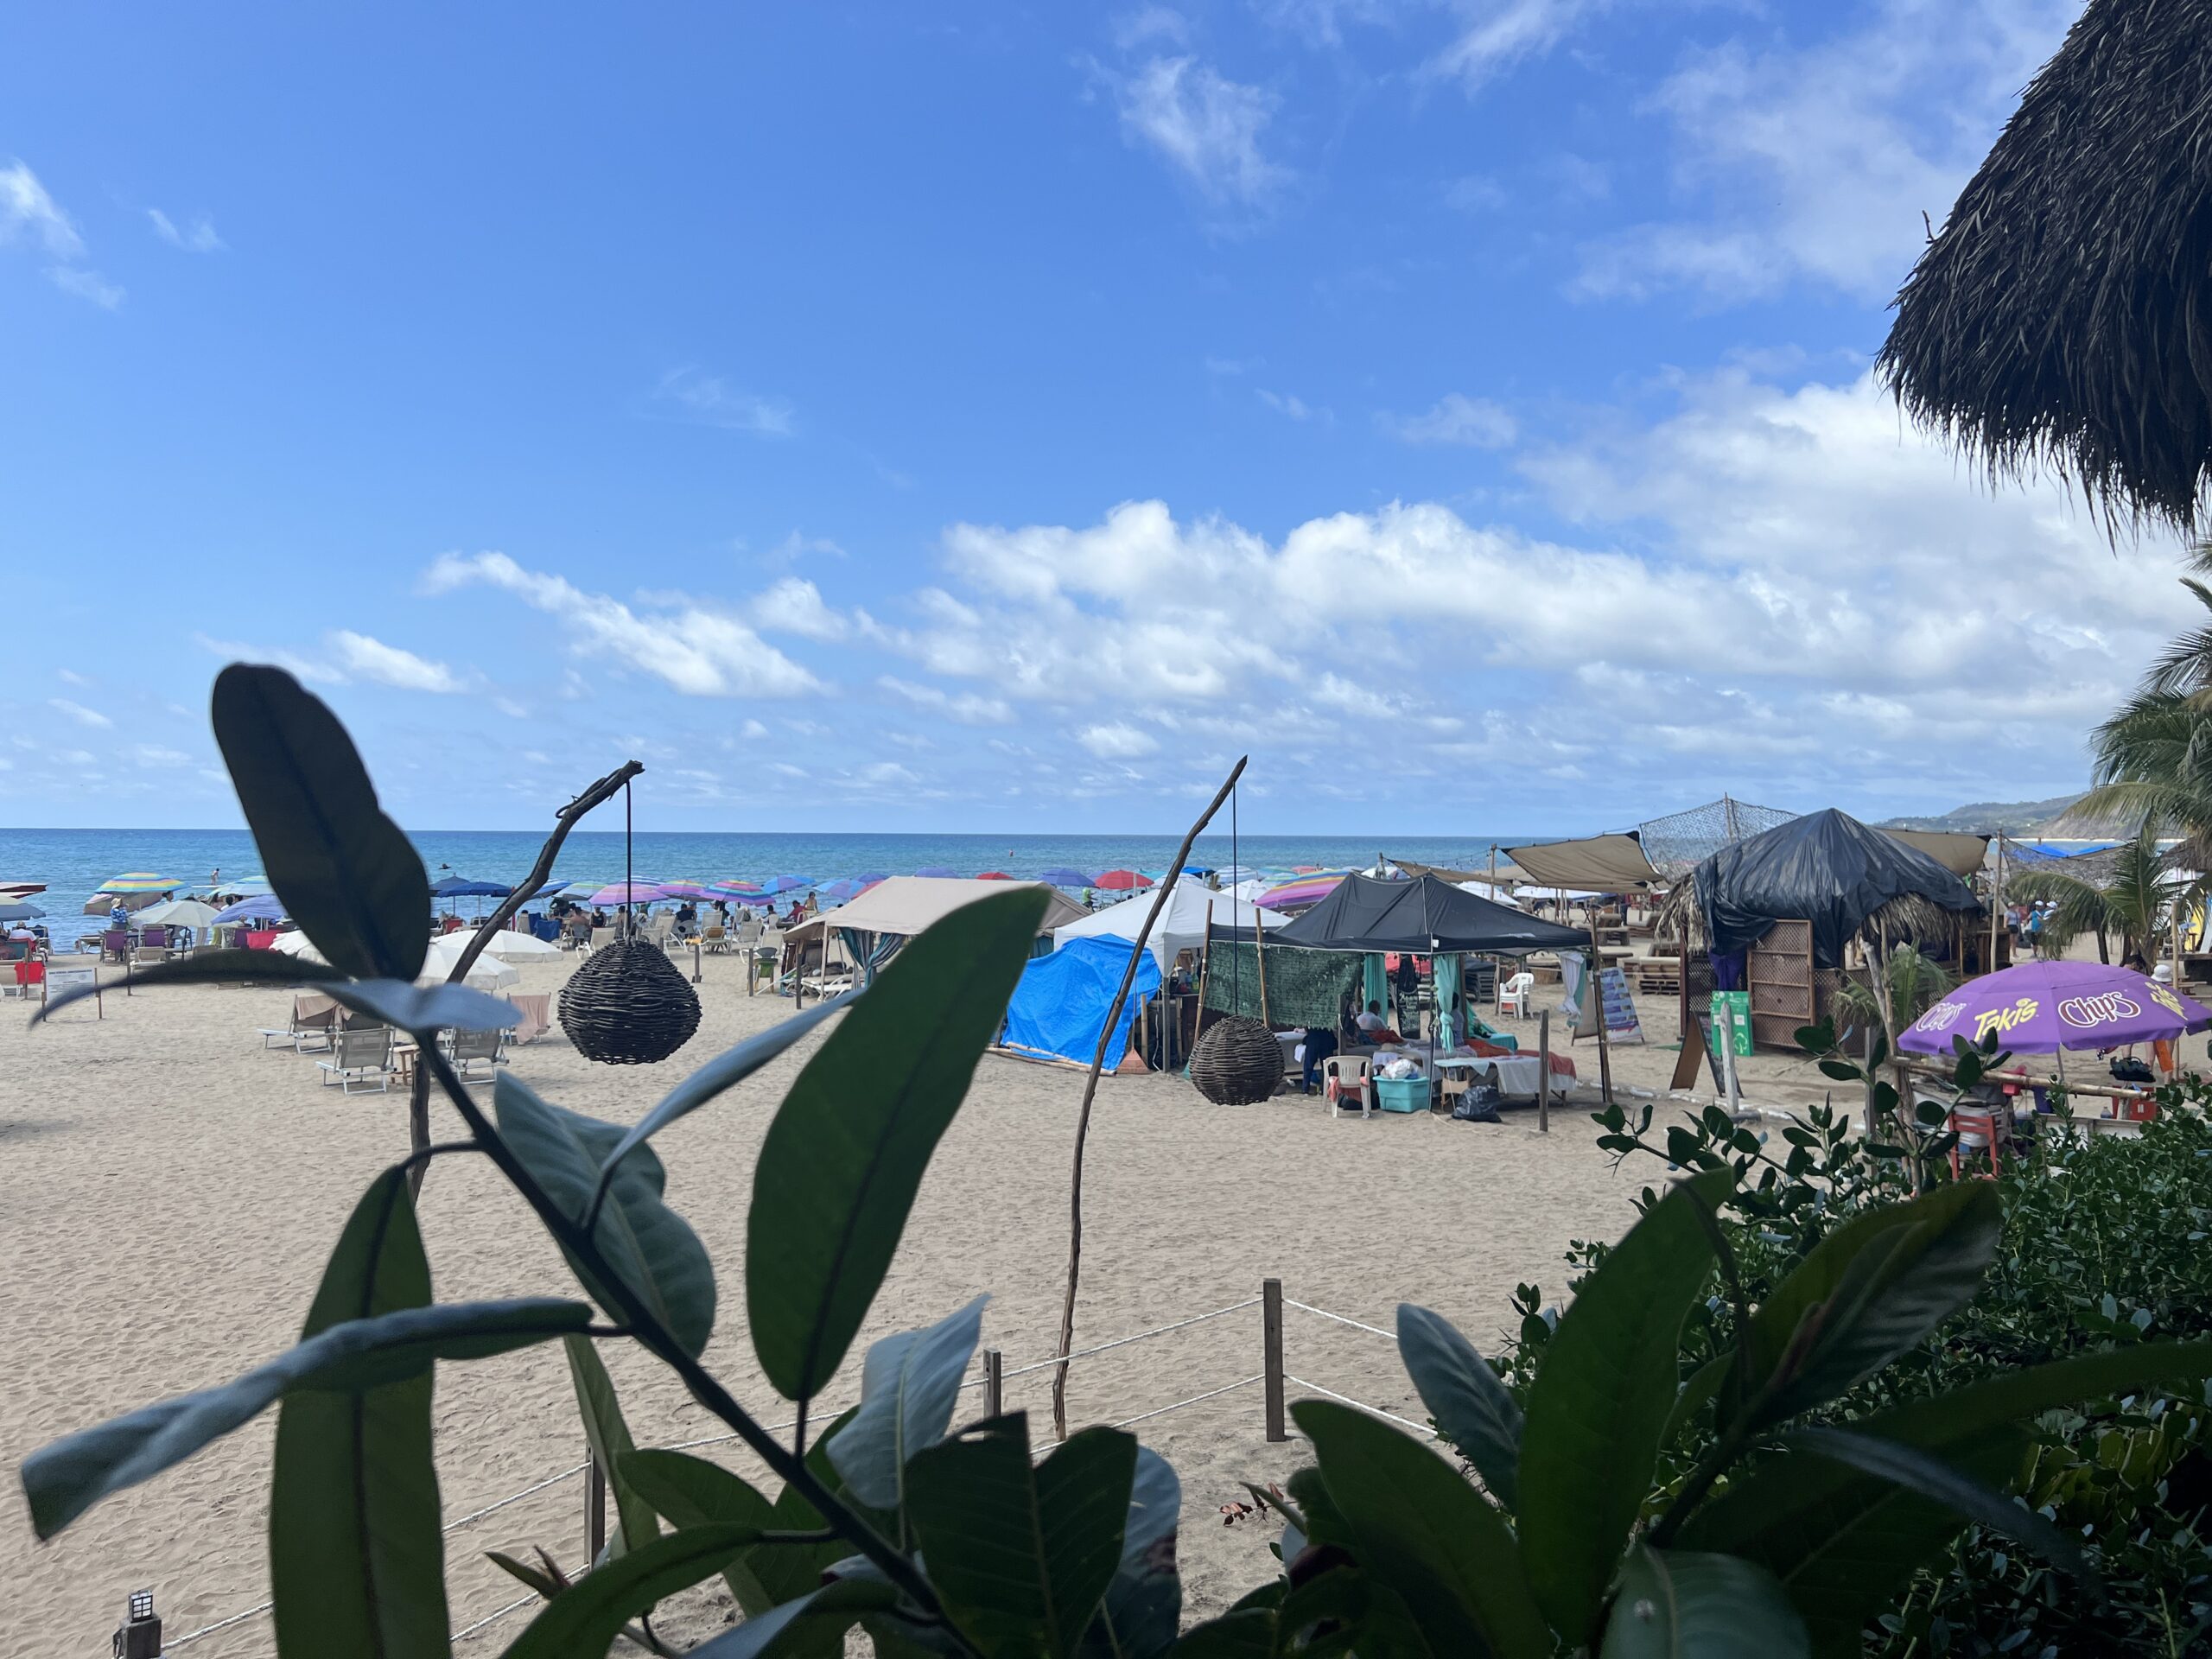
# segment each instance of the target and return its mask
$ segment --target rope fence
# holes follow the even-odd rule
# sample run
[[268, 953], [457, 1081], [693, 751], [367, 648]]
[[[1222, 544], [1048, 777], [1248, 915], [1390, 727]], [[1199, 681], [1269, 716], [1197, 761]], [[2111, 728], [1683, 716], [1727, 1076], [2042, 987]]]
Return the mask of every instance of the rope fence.
[[[1124, 1418], [1109, 1427], [1124, 1428], [1262, 1386], [1266, 1440], [1282, 1443], [1293, 1438], [1286, 1411], [1287, 1388], [1292, 1386], [1363, 1410], [1434, 1440], [1433, 1428], [1290, 1372], [1284, 1362], [1284, 1313], [1288, 1309], [1378, 1338], [1396, 1347], [1395, 1334], [1376, 1325], [1283, 1295], [1280, 1280], [1267, 1279], [1259, 1295], [1073, 1351], [1063, 1361], [1058, 1356], [1009, 1369], [997, 1349], [984, 1349], [978, 1356], [978, 1373], [960, 1383], [961, 1391], [981, 1389], [985, 1417], [1003, 1414], [1005, 1383], [1258, 1308], [1262, 1310], [1262, 1366], [1255, 1372]], [[588, 1478], [584, 1546], [586, 1563], [595, 1560], [606, 1544], [606, 1474], [588, 1458], [456, 1518], [442, 1528], [448, 1536], [580, 1475]], [[170, 1654], [269, 1614], [274, 1602], [267, 1600], [168, 1641], [154, 1650]], [[543, 1599], [531, 1592], [450, 1633], [454, 1643], [469, 1639]], [[662, 1450], [685, 1451], [727, 1444], [741, 1438], [732, 1432], [674, 1442]], [[795, 1421], [766, 1426], [772, 1433], [794, 1427]], [[818, 1413], [823, 1421], [833, 1420], [840, 1408]], [[1037, 1446], [1040, 1457], [1059, 1441]]]

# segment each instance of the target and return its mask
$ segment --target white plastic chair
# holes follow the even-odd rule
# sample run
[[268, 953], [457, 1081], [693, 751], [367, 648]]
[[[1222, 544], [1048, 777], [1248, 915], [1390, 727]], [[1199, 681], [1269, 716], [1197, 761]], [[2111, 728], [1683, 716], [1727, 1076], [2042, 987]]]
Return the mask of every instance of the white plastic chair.
[[1362, 1117], [1372, 1116], [1376, 1106], [1369, 1057], [1334, 1055], [1323, 1059], [1321, 1066], [1322, 1091], [1334, 1117], [1342, 1116], [1346, 1109], [1344, 1103], [1347, 1097], [1357, 1102]]
[[1526, 1018], [1530, 1012], [1529, 1004], [1535, 981], [1533, 973], [1522, 970], [1501, 982], [1497, 996], [1497, 1012], [1502, 1014], [1510, 1012], [1517, 1018]]

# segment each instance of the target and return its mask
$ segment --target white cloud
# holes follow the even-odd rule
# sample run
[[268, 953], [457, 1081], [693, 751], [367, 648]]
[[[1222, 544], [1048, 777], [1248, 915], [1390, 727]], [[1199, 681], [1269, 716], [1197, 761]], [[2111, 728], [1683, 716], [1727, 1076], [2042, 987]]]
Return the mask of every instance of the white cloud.
[[1228, 79], [1200, 59], [1187, 56], [1153, 58], [1130, 73], [1100, 71], [1116, 101], [1125, 138], [1161, 155], [1211, 204], [1249, 208], [1265, 206], [1291, 180], [1291, 172], [1265, 155], [1261, 141], [1280, 101], [1267, 89]]
[[201, 254], [227, 251], [227, 245], [218, 234], [210, 217], [203, 213], [196, 216], [187, 226], [181, 227], [160, 209], [149, 207], [145, 212], [158, 238], [170, 245], [185, 251]]
[[689, 365], [669, 371], [655, 388], [651, 405], [656, 412], [666, 416], [762, 436], [791, 436], [795, 426], [795, 411], [788, 402], [731, 386], [721, 378]]
[[57, 205], [32, 170], [19, 160], [0, 168], [0, 244], [22, 239], [33, 242], [51, 259], [67, 261], [81, 258], [86, 251], [83, 239], [67, 213]]
[[405, 650], [352, 631], [337, 630], [328, 636], [338, 671], [346, 676], [399, 689], [436, 693], [453, 693], [464, 690], [464, 681], [443, 664], [433, 662]]
[[1419, 445], [1451, 445], [1489, 448], [1504, 448], [1513, 443], [1518, 430], [1512, 415], [1493, 402], [1451, 392], [1424, 414], [1417, 416], [1377, 415], [1377, 422], [1383, 430], [1404, 442]]
[[1187, 20], [1179, 13], [1164, 5], [1147, 4], [1115, 19], [1110, 29], [1116, 46], [1126, 51], [1159, 40], [1178, 46], [1187, 42], [1190, 30]]
[[48, 699], [48, 707], [85, 726], [96, 728], [112, 728], [114, 721], [105, 714], [73, 701], [61, 698]]
[[1988, 149], [2035, 69], [2056, 49], [2079, 9], [2078, 0], [1878, 0], [1868, 22], [1814, 45], [1754, 50], [1736, 41], [1694, 56], [1664, 81], [1646, 107], [1668, 122], [1675, 143], [1675, 188], [1692, 212], [1636, 226], [1587, 245], [1573, 291], [1587, 297], [1638, 296], [1669, 288], [1694, 288], [1723, 302], [1767, 296], [1802, 278], [1869, 302], [1892, 296], [1923, 244], [1923, 212], [1940, 226], [1959, 189]]
[[1458, 79], [1470, 93], [1525, 59], [1547, 54], [1586, 19], [1605, 9], [1605, 0], [1487, 0], [1472, 7], [1473, 17], [1449, 45], [1433, 57], [1425, 67], [1427, 73]]
[[915, 683], [889, 676], [880, 677], [878, 683], [885, 690], [920, 708], [938, 711], [960, 723], [970, 725], [1008, 724], [1014, 718], [1013, 710], [1005, 700], [970, 692], [954, 694], [938, 687]]
[[191, 765], [193, 759], [188, 753], [160, 746], [140, 744], [132, 746], [127, 752], [128, 758], [133, 765], [143, 767], [168, 769]]
[[1505, 190], [1495, 179], [1481, 175], [1470, 175], [1453, 180], [1444, 189], [1446, 205], [1456, 211], [1469, 213], [1488, 213], [1503, 207], [1508, 199]]
[[1284, 394], [1264, 389], [1255, 389], [1255, 397], [1263, 405], [1294, 421], [1300, 423], [1314, 422], [1325, 425], [1333, 424], [1333, 413], [1325, 407], [1318, 408], [1308, 404], [1294, 394]]
[[226, 660], [265, 664], [283, 668], [299, 679], [313, 683], [342, 683], [343, 678], [332, 664], [284, 649], [266, 647], [249, 643], [213, 638], [203, 632], [194, 632], [191, 638], [202, 649]]
[[918, 784], [921, 780], [918, 774], [907, 767], [896, 762], [886, 760], [869, 764], [860, 768], [858, 775], [861, 781], [876, 785]]
[[771, 632], [779, 632], [823, 641], [843, 639], [852, 631], [849, 620], [826, 606], [813, 582], [797, 577], [785, 577], [753, 600], [749, 611], [755, 626]]
[[1077, 741], [1091, 753], [1103, 759], [1132, 759], [1155, 753], [1160, 747], [1156, 738], [1125, 722], [1115, 721], [1091, 725], [1076, 733]]
[[123, 289], [83, 263], [88, 252], [81, 234], [29, 166], [18, 160], [0, 168], [0, 246], [20, 242], [35, 245], [50, 261], [44, 272], [57, 289], [107, 309], [116, 308], [126, 296]]
[[558, 575], [527, 570], [504, 553], [487, 552], [472, 556], [448, 554], [436, 560], [424, 576], [424, 589], [434, 594], [471, 585], [485, 585], [506, 592], [565, 624], [571, 632], [571, 648], [579, 654], [608, 658], [660, 679], [684, 695], [790, 697], [819, 691], [824, 688], [816, 676], [768, 644], [740, 617], [696, 603], [639, 613], [607, 594], [585, 593]]

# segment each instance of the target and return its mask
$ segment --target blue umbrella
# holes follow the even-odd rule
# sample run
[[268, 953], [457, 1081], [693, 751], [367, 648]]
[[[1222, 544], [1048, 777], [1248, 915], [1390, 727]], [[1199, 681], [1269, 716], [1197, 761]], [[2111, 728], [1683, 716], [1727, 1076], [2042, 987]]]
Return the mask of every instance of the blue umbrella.
[[259, 920], [274, 921], [282, 919], [286, 913], [284, 905], [273, 893], [250, 896], [216, 913], [208, 925], [220, 925], [245, 921]]
[[1039, 880], [1060, 887], [1089, 888], [1096, 885], [1095, 877], [1068, 867], [1056, 867], [1042, 873]]
[[474, 880], [457, 875], [443, 878], [433, 886], [432, 893], [438, 897], [476, 896], [480, 897], [508, 897], [514, 890], [510, 887], [493, 882]]
[[763, 891], [772, 893], [779, 893], [814, 885], [812, 878], [792, 874], [779, 874], [768, 879], [764, 884]]
[[852, 876], [849, 880], [863, 887], [879, 883], [888, 878], [882, 873], [868, 872]]

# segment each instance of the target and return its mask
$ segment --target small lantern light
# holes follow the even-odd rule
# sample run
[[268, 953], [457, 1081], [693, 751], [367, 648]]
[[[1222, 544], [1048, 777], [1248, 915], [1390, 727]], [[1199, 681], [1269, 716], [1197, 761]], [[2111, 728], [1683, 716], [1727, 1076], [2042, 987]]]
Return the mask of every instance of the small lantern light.
[[133, 1592], [129, 1596], [127, 1620], [114, 1632], [112, 1644], [115, 1659], [160, 1659], [162, 1652], [162, 1622], [155, 1611], [153, 1593], [149, 1589]]

